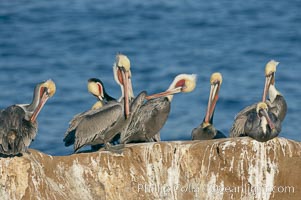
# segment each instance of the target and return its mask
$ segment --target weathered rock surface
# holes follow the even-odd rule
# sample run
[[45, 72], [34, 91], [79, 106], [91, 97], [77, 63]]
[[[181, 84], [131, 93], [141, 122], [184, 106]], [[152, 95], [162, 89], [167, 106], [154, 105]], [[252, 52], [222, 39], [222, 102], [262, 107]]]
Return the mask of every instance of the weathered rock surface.
[[50, 156], [31, 149], [31, 154], [27, 154], [21, 157], [5, 158], [0, 159], [0, 200], [23, 199], [117, 199], [243, 199], [301, 199], [301, 143], [281, 138], [277, 138], [266, 143], [260, 143], [248, 138], [227, 139], [204, 141], [161, 142], [157, 143], [130, 144], [125, 147], [122, 153], [114, 153], [106, 151], [91, 153], [84, 153], [67, 156]]

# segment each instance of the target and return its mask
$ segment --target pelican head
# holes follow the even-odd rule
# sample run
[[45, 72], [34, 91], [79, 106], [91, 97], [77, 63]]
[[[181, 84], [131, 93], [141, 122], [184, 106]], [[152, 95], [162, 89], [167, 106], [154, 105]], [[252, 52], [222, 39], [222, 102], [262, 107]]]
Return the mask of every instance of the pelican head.
[[275, 78], [276, 68], [278, 65], [280, 63], [274, 60], [269, 61], [266, 65], [265, 70], [265, 78], [266, 76], [264, 90], [263, 94], [262, 101], [265, 101], [266, 99], [267, 93], [269, 89], [270, 85], [274, 85], [275, 83]]
[[55, 94], [56, 90], [56, 86], [54, 82], [50, 79], [46, 81], [41, 85], [42, 86], [40, 87], [45, 89], [48, 96], [49, 97], [51, 97]]
[[194, 90], [196, 86], [196, 81], [197, 77], [196, 74], [180, 74], [175, 77], [172, 83], [169, 87], [165, 92], [158, 93], [153, 95], [147, 96], [146, 99], [151, 99], [160, 97], [165, 96], [171, 101], [173, 97], [174, 94], [182, 92], [186, 93], [190, 92]]
[[266, 64], [265, 71], [265, 76], [270, 76], [271, 74], [276, 72], [276, 68], [278, 65], [280, 63], [274, 60], [272, 60], [270, 61]]
[[95, 78], [90, 78], [88, 81], [88, 86], [87, 84], [88, 90], [91, 94], [95, 96], [101, 101], [103, 101], [104, 97], [104, 89], [103, 84], [99, 79]]
[[55, 83], [51, 80], [50, 79], [48, 80], [43, 82], [36, 85], [36, 87], [34, 91], [34, 97], [32, 103], [26, 107], [26, 115], [25, 119], [32, 121], [30, 122], [35, 122], [38, 115], [41, 110], [48, 99], [54, 95], [56, 91], [56, 87]]
[[117, 54], [116, 57], [116, 65], [117, 67], [121, 67], [125, 68], [126, 71], [129, 71], [130, 69], [130, 61], [126, 55], [121, 54]]
[[259, 102], [256, 107], [256, 112], [259, 114], [261, 110], [263, 110], [268, 111], [268, 107], [266, 103], [264, 102]]
[[221, 86], [222, 82], [222, 77], [221, 73], [217, 72], [216, 72], [212, 74], [210, 80], [210, 84], [212, 85], [216, 84], [220, 84]]
[[268, 124], [271, 130], [274, 130], [275, 129], [275, 125], [274, 124], [271, 120], [268, 113], [268, 107], [266, 103], [264, 102], [259, 102], [256, 107], [256, 111], [259, 118], [260, 117], [262, 119], [261, 122], [261, 127], [262, 127], [264, 132], [266, 132], [266, 125]]
[[197, 78], [196, 74], [181, 74], [177, 76], [176, 76], [173, 82], [169, 88], [169, 90], [178, 89], [179, 89], [179, 92], [183, 92], [186, 93], [190, 92], [194, 90], [196, 86], [196, 78]]
[[212, 122], [212, 118], [214, 111], [218, 98], [218, 96], [221, 84], [222, 84], [222, 77], [221, 73], [217, 72], [216, 72], [212, 74], [210, 80], [210, 84], [211, 84], [209, 97], [206, 114], [205, 119], [204, 121], [207, 123]]
[[114, 76], [116, 82], [120, 85], [122, 93], [120, 100], [124, 98], [125, 108], [125, 113], [126, 117], [128, 117], [130, 112], [129, 109], [129, 101], [134, 98], [134, 97], [131, 80], [130, 61], [127, 56], [126, 56], [122, 54], [117, 54], [113, 68]]
[[122, 54], [117, 54], [116, 57], [115, 62], [113, 66], [114, 77], [116, 82], [122, 87], [122, 92], [124, 92], [123, 87], [126, 81], [125, 80], [125, 75], [127, 75], [127, 78], [130, 79], [131, 77], [130, 65], [130, 61], [127, 56], [126, 56]]

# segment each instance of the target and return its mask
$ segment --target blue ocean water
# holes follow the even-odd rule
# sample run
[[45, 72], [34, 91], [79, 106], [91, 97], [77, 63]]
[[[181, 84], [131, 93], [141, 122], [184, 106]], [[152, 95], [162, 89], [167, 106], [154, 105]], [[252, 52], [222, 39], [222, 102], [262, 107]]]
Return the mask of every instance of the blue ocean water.
[[276, 86], [286, 98], [288, 105], [288, 111], [280, 136], [300, 141], [300, 113], [301, 93], [300, 89], [301, 59], [301, 15], [299, 11], [301, 2], [296, 0], [271, 2], [267, 0], [257, 1], [216, 1], [179, 1], [145, 1], [131, 0], [125, 1], [67, 0], [61, 1], [1, 0], [0, 7], [0, 109], [19, 103], [30, 103], [34, 87], [38, 82], [51, 78], [57, 83], [57, 93], [49, 100], [39, 116], [39, 133], [30, 147], [52, 155], [65, 155], [72, 152], [72, 147], [66, 148], [62, 141], [69, 122], [74, 115], [90, 108], [96, 99], [87, 92], [87, 80], [92, 77], [100, 78], [104, 83], [107, 90], [112, 96], [120, 97], [120, 90], [113, 78], [112, 67], [116, 53], [121, 52], [127, 55], [131, 60], [133, 88], [136, 95], [144, 89], [149, 93], [161, 92], [167, 88], [177, 74], [184, 73], [196, 73], [198, 77], [197, 88], [191, 93], [176, 95], [173, 100], [170, 116], [161, 133], [162, 140], [189, 140], [192, 129], [201, 122], [205, 114], [209, 92], [209, 80], [211, 73], [218, 71], [223, 74], [223, 82], [214, 118], [214, 125], [227, 135], [235, 115], [244, 107], [260, 100], [264, 83], [264, 66], [271, 59], [279, 60], [276, 77]]

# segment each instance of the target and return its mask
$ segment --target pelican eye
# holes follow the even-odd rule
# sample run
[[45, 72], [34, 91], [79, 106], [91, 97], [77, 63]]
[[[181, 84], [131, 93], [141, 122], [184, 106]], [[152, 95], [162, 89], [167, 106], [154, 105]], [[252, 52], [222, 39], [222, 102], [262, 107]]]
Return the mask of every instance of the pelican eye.
[[51, 80], [49, 80], [47, 81], [41, 86], [45, 88], [43, 92], [47, 92], [47, 95], [51, 97], [52, 96], [53, 96], [56, 91], [56, 87], [55, 83]]
[[50, 89], [46, 87], [45, 86], [44, 90], [48, 96], [50, 93]]
[[271, 71], [265, 75], [268, 77], [274, 74], [276, 72]]
[[212, 74], [210, 78], [210, 83], [213, 84], [221, 84], [222, 82], [222, 74], [218, 72], [216, 72]]
[[215, 80], [214, 79], [213, 84], [220, 84], [220, 81], [219, 80]]

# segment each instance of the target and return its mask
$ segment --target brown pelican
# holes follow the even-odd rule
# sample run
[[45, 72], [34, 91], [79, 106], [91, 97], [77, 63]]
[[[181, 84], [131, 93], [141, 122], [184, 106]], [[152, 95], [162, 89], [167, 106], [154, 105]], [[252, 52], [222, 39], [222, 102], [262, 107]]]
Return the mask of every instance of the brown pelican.
[[218, 100], [218, 96], [221, 84], [222, 84], [222, 75], [219, 73], [214, 73], [211, 75], [210, 82], [211, 86], [206, 115], [203, 121], [198, 127], [193, 129], [192, 134], [192, 140], [206, 140], [211, 139], [224, 138], [226, 137], [223, 133], [218, 130], [217, 131], [213, 125], [213, 117], [217, 100]]
[[[110, 144], [116, 135], [121, 134], [126, 130], [128, 125], [131, 120], [130, 114], [128, 118], [125, 117], [124, 104], [117, 102], [111, 102], [113, 103], [106, 104], [102, 107], [96, 110], [92, 113], [82, 119], [76, 128], [74, 135], [75, 135], [74, 142], [74, 152], [76, 152], [82, 147], [87, 145], [91, 145], [94, 151], [99, 145], [104, 144], [106, 148], [110, 147]], [[143, 102], [145, 98], [146, 94], [143, 92], [136, 97], [130, 107], [131, 112], [135, 112]]]
[[265, 75], [266, 77], [265, 84], [262, 101], [266, 101], [267, 92], [269, 92], [269, 100], [267, 100], [267, 103], [269, 107], [269, 110], [275, 114], [281, 121], [283, 121], [286, 115], [287, 109], [287, 105], [285, 100], [282, 94], [276, 89], [275, 84], [275, 78], [276, 68], [279, 63], [273, 60], [272, 60], [267, 63], [265, 70]]
[[116, 57], [116, 61], [113, 66], [114, 70], [114, 76], [116, 81], [121, 87], [122, 95], [119, 101], [115, 101], [111, 103], [106, 104], [102, 107], [94, 111], [90, 114], [86, 116], [82, 117], [80, 121], [73, 126], [71, 122], [72, 129], [68, 129], [65, 135], [65, 144], [70, 145], [74, 143], [74, 152], [76, 152], [82, 147], [88, 145], [98, 145], [103, 144], [107, 147], [109, 147], [109, 143], [112, 141], [115, 136], [122, 133], [127, 127], [131, 119], [130, 112], [134, 112], [142, 103], [146, 94], [142, 93], [136, 98], [130, 106], [129, 99], [133, 96], [131, 88], [131, 83], [129, 83], [130, 77], [130, 63], [127, 57], [123, 55], [119, 54]]
[[120, 98], [119, 97], [119, 102], [120, 102], [124, 101], [124, 105], [125, 109], [124, 110], [126, 118], [128, 118], [130, 113], [129, 107], [129, 103], [134, 99], [134, 95], [132, 87], [131, 79], [130, 62], [130, 61], [127, 56], [126, 56], [122, 54], [117, 54], [116, 56], [116, 60], [113, 66], [113, 72], [115, 81], [120, 85], [121, 90], [122, 94]]
[[196, 81], [196, 75], [192, 74], [191, 75], [185, 74], [181, 74], [176, 76], [174, 80], [168, 89], [164, 92], [148, 96], [146, 98], [148, 101], [140, 107], [140, 109], [134, 114], [131, 122], [125, 134], [121, 135], [121, 143], [140, 142], [145, 142], [156, 141], [160, 140], [159, 131], [164, 125], [167, 120], [170, 110], [170, 104], [173, 98], [173, 94], [183, 92], [190, 92], [195, 89]]
[[102, 108], [104, 105], [112, 101], [115, 101], [115, 99], [106, 93], [106, 91], [102, 81], [96, 78], [90, 78], [88, 81], [88, 91], [98, 99], [98, 101], [92, 106], [91, 110], [86, 111], [78, 114], [69, 122], [69, 127], [65, 134], [64, 138], [65, 146], [69, 146], [73, 144], [74, 144], [75, 138], [75, 131], [78, 125], [81, 121], [84, 118], [99, 112], [98, 108], [99, 109]]
[[27, 150], [30, 144], [35, 137], [37, 132], [38, 126], [36, 119], [39, 113], [45, 104], [48, 99], [53, 96], [56, 90], [55, 83], [51, 80], [47, 80], [36, 85], [34, 92], [33, 99], [31, 104], [18, 104], [10, 106], [5, 109], [0, 111], [0, 154], [5, 155], [17, 155], [23, 152], [27, 152]]
[[278, 136], [281, 130], [281, 121], [276, 117], [274, 113], [270, 112], [266, 103], [264, 102], [260, 102], [256, 105], [256, 109], [250, 109], [251, 105], [240, 112], [237, 116], [232, 127], [230, 134], [231, 137], [248, 136], [253, 138], [258, 141], [263, 142], [267, 141], [274, 138]]
[[[273, 119], [272, 120], [276, 121], [278, 124], [278, 119], [281, 123], [285, 117], [287, 109], [287, 105], [285, 100], [283, 96], [281, 94], [275, 87], [275, 76], [276, 68], [279, 63], [273, 60], [271, 60], [266, 64], [265, 71], [265, 75], [266, 77], [262, 100], [264, 102], [268, 105], [269, 113], [273, 113]], [[243, 136], [242, 130], [244, 129], [245, 122], [245, 118], [248, 113], [252, 113], [256, 112], [257, 104], [253, 104], [253, 105], [247, 107], [238, 113], [235, 118], [235, 121], [230, 131], [230, 137], [236, 137], [241, 135]], [[266, 101], [266, 97], [269, 90], [269, 100]], [[281, 129], [281, 128], [280, 129], [278, 127], [279, 133]], [[281, 124], [277, 126], [281, 127], [281, 125]], [[275, 117], [277, 118], [275, 120], [274, 117]]]

